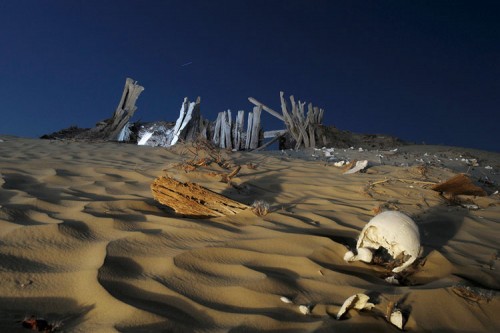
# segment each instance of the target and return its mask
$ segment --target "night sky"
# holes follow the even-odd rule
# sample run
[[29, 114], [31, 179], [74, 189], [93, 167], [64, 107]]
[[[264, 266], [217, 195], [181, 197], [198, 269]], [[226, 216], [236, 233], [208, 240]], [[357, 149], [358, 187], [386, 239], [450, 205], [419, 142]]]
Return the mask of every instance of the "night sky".
[[[194, 100], [201, 95], [201, 110], [204, 117], [215, 121], [218, 112], [229, 109], [251, 111], [252, 107], [247, 98], [252, 96], [276, 110], [280, 109], [279, 90], [325, 109], [324, 124], [355, 132], [388, 134], [419, 143], [450, 145], [500, 151], [500, 1], [428, 1], [242, 0], [220, 1], [84, 0], [0, 0], [0, 134], [35, 137], [71, 126], [92, 127], [95, 123], [112, 115], [120, 99], [126, 77], [130, 77], [146, 88], [137, 102], [136, 121], [176, 120], [183, 97]], [[263, 125], [266, 131], [285, 127], [280, 121], [264, 112]]]

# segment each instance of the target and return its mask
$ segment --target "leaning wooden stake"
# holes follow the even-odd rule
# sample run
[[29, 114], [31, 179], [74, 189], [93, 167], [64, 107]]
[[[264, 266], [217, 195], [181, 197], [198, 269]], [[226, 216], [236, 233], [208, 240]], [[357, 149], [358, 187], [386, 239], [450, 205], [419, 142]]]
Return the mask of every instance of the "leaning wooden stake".
[[234, 215], [248, 208], [248, 206], [211, 191], [195, 183], [185, 182], [187, 183], [180, 182], [170, 177], [163, 176], [156, 179], [151, 185], [153, 196], [156, 201], [173, 209], [178, 214], [186, 217], [197, 218], [207, 218], [224, 216], [229, 215]]
[[96, 139], [101, 139], [114, 141], [118, 140], [120, 134], [123, 129], [128, 123], [130, 119], [134, 114], [137, 109], [136, 102], [139, 96], [144, 89], [145, 88], [137, 84], [137, 82], [130, 78], [127, 77], [121, 99], [112, 117], [102, 122], [92, 129], [84, 135]]

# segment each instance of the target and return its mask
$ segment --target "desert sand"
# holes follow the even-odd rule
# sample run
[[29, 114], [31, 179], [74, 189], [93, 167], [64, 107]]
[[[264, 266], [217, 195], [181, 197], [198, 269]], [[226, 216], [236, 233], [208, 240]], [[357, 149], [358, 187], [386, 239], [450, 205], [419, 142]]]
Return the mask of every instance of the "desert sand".
[[[346, 175], [325, 156], [323, 151], [256, 153], [222, 151], [219, 156], [230, 166], [226, 169], [214, 163], [189, 169], [184, 166], [196, 157], [189, 145], [166, 148], [141, 147], [129, 144], [52, 141], [0, 136], [0, 332], [26, 332], [20, 321], [32, 315], [58, 325], [58, 331], [76, 332], [399, 332], [385, 319], [389, 304], [396, 304], [407, 320], [403, 329], [410, 332], [500, 332], [500, 260], [500, 198], [498, 191], [499, 154], [441, 147], [413, 146], [384, 151], [336, 150], [337, 159], [369, 158], [370, 166], [365, 172]], [[361, 230], [372, 217], [382, 210], [398, 210], [411, 216], [418, 225], [423, 250], [412, 275], [406, 276], [404, 285], [393, 285], [385, 281], [389, 269], [379, 265], [344, 261], [344, 253], [354, 246]], [[250, 206], [255, 200], [264, 200], [270, 204], [268, 215], [259, 216], [248, 209], [236, 215], [207, 219], [182, 218], [153, 199], [150, 185], [155, 178], [166, 174], [180, 181], [193, 182]], [[451, 202], [429, 187], [433, 184], [445, 181], [459, 172], [469, 172], [475, 181], [483, 177], [482, 185], [488, 194], [484, 197], [462, 196]], [[365, 293], [376, 306], [371, 310], [351, 310], [339, 321], [336, 316], [345, 298], [358, 293]], [[237, 164], [242, 168], [229, 184], [219, 180]], [[298, 310], [300, 305], [308, 306], [310, 313], [305, 315]], [[281, 297], [287, 297], [292, 303], [282, 302]]]

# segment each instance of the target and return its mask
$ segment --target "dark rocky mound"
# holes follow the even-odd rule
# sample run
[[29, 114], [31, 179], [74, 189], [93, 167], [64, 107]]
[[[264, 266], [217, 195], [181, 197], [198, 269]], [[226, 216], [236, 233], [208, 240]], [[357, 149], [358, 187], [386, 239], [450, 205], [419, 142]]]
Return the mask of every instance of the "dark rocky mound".
[[43, 135], [39, 138], [44, 139], [53, 139], [51, 140], [57, 139], [61, 140], [62, 139], [75, 139], [82, 135], [84, 133], [90, 130], [89, 128], [80, 128], [76, 126], [70, 126], [70, 127], [48, 134]]

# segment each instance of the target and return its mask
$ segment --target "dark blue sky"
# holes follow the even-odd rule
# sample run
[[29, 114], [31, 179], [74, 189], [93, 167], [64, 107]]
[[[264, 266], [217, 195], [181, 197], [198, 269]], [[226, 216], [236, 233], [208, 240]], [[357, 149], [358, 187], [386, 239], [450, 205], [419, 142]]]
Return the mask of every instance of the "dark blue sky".
[[[183, 97], [202, 97], [201, 111], [205, 117], [215, 121], [216, 113], [227, 109], [252, 111], [247, 97], [252, 96], [275, 109], [279, 109], [279, 90], [326, 109], [325, 124], [356, 132], [391, 134], [410, 141], [462, 146], [500, 151], [500, 1], [432, 1], [236, 0], [227, 1], [209, 0], [150, 1], [146, 0], [81, 0], [2, 0], [0, 4], [0, 133], [34, 137], [70, 126], [91, 127], [98, 121], [111, 116], [119, 101], [126, 76], [132, 77], [146, 88], [137, 102], [138, 110], [133, 120], [176, 120]], [[263, 118], [265, 130], [282, 128], [281, 123], [266, 113]]]

